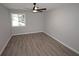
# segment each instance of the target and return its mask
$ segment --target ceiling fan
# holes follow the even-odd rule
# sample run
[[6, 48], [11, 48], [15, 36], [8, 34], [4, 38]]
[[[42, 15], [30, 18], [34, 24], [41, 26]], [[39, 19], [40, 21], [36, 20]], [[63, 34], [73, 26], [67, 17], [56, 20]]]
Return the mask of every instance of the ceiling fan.
[[36, 6], [36, 3], [33, 3], [33, 12], [44, 12], [42, 11], [47, 9], [45, 8], [40, 8]]

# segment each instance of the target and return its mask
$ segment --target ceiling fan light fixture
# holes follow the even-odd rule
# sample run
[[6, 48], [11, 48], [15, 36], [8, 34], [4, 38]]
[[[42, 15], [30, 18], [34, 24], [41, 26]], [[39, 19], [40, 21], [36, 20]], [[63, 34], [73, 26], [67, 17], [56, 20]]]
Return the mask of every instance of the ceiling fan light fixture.
[[34, 13], [39, 11], [37, 11], [37, 10], [33, 10]]

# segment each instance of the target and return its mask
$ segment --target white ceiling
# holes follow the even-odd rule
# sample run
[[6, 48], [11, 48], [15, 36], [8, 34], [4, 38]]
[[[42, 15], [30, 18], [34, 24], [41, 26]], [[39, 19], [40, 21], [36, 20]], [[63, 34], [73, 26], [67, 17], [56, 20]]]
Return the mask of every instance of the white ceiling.
[[[31, 3], [4, 3], [3, 5], [9, 9], [20, 9], [24, 10], [31, 9], [33, 8], [33, 4]], [[37, 6], [40, 8], [47, 8], [47, 10], [49, 10], [63, 6], [67, 5], [71, 5], [67, 3], [37, 3]]]

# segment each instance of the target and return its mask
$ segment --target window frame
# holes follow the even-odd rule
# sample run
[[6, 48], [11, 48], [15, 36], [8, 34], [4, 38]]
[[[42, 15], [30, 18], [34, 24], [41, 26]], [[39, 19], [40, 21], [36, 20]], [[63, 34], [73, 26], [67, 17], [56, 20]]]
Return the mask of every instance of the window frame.
[[[11, 26], [14, 27], [25, 27], [26, 25], [26, 17], [24, 13], [11, 13]], [[13, 26], [13, 21], [12, 14], [24, 15], [24, 26], [19, 26], [21, 25], [15, 26]]]

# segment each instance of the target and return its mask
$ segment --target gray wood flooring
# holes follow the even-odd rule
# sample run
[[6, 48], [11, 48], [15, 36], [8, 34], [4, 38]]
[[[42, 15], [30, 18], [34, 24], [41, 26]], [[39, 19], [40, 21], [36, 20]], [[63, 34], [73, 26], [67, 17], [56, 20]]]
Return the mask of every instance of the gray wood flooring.
[[64, 46], [60, 43], [55, 40], [44, 33], [36, 33], [34, 34], [19, 35], [15, 36], [12, 37], [4, 51], [3, 50], [2, 56], [75, 56], [79, 55], [77, 54], [66, 47]]

